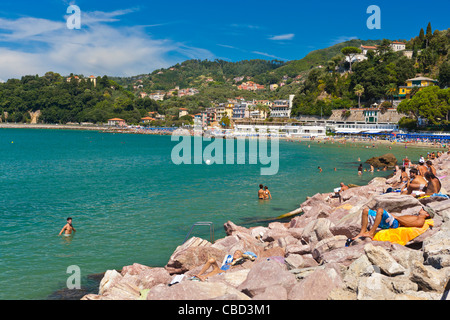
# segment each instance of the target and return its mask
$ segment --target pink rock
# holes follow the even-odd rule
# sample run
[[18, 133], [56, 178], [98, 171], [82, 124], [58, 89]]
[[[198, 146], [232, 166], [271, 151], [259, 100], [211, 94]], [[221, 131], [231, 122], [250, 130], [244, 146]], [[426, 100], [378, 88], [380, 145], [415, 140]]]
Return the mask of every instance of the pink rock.
[[295, 284], [290, 291], [288, 295], [288, 300], [326, 300], [330, 292], [336, 288], [339, 288], [343, 283], [340, 272], [338, 267], [327, 266], [323, 269], [318, 269], [308, 276], [303, 280]]
[[150, 269], [152, 268], [138, 263], [134, 263], [133, 265], [128, 266], [124, 266], [121, 272], [121, 275], [124, 276], [127, 274], [134, 275], [136, 275], [145, 270]]
[[237, 288], [241, 291], [251, 297], [257, 296], [259, 294], [263, 294], [266, 290], [266, 288], [274, 286], [282, 286], [288, 291], [296, 281], [295, 275], [286, 270], [285, 266], [275, 261], [269, 260], [263, 261], [256, 263], [250, 271], [246, 280]]

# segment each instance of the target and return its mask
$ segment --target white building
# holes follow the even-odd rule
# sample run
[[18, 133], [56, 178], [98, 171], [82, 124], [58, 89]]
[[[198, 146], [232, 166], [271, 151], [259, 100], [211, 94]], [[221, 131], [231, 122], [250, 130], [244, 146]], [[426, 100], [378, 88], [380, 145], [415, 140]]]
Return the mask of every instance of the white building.
[[313, 137], [326, 136], [326, 126], [301, 126], [287, 125], [283, 126], [277, 125], [236, 125], [233, 134], [234, 136], [249, 137], [264, 136], [271, 135], [269, 136], [290, 137], [305, 137], [303, 138]]
[[271, 108], [271, 112], [270, 116], [274, 118], [290, 118], [293, 102], [295, 95], [290, 95], [288, 100], [275, 100]]
[[395, 41], [391, 43], [390, 46], [394, 52], [402, 51], [406, 49], [406, 44], [402, 42], [399, 42]]

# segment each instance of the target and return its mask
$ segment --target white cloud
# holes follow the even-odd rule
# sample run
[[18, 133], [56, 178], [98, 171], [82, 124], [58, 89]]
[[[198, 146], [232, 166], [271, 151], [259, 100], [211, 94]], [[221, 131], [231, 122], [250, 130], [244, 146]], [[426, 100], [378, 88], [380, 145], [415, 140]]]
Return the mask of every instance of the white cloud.
[[358, 39], [358, 37], [354, 36], [340, 36], [338, 37], [333, 39], [331, 43], [331, 45], [333, 45], [348, 41], [356, 39]]
[[53, 71], [65, 75], [72, 73], [90, 75], [130, 76], [150, 72], [156, 69], [170, 66], [177, 63], [181, 59], [214, 59], [214, 55], [208, 50], [193, 47], [167, 39], [156, 39], [146, 33], [145, 26], [138, 26], [128, 27], [114, 26], [114, 22], [121, 16], [135, 11], [135, 9], [130, 9], [111, 12], [90, 12], [82, 13], [81, 20], [82, 26], [80, 30], [69, 30], [64, 20], [56, 21], [29, 17], [12, 20], [0, 18], [0, 75], [1, 79], [18, 78], [24, 75], [33, 74], [43, 75], [48, 71]]
[[286, 34], [274, 36], [269, 38], [269, 40], [281, 41], [282, 40], [292, 40], [295, 36], [295, 34], [291, 33], [290, 34]]
[[275, 59], [280, 60], [288, 61], [290, 59], [287, 59], [279, 57], [276, 56], [268, 53], [257, 51], [252, 51], [252, 53], [264, 56]]

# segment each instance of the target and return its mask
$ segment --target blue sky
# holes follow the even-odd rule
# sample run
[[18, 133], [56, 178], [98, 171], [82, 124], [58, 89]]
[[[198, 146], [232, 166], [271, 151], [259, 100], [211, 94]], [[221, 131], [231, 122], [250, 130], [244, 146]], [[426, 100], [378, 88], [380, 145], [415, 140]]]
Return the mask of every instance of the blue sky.
[[[40, 1], [2, 0], [0, 6], [0, 81], [28, 74], [43, 74], [47, 71], [54, 71], [66, 75], [72, 72], [87, 75], [129, 76], [151, 72], [156, 69], [170, 66], [188, 59], [222, 59], [230, 61], [249, 59], [267, 59], [292, 60], [301, 59], [311, 51], [327, 47], [349, 39], [409, 39], [415, 36], [431, 21], [433, 30], [450, 28], [448, 13], [450, 9], [450, 0], [409, 1], [405, 2], [380, 0], [338, 1], [307, 1], [293, 0], [265, 1], [230, 0], [225, 2], [197, 0], [186, 1], [88, 0], [44, 0]], [[67, 12], [68, 5], [77, 5], [81, 10], [81, 30], [68, 30], [66, 22], [70, 16]], [[367, 24], [368, 15], [367, 8], [371, 5], [377, 5], [381, 11], [381, 29], [368, 29]]]

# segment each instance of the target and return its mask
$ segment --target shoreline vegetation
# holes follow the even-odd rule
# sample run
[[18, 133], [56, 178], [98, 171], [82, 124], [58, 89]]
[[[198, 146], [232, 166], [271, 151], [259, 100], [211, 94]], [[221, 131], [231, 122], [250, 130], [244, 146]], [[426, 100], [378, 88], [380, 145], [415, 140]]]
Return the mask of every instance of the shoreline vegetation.
[[[340, 193], [340, 197], [333, 197], [331, 193], [317, 193], [301, 203], [296, 215], [287, 222], [272, 222], [265, 226], [245, 228], [228, 221], [223, 225], [227, 236], [212, 243], [194, 236], [177, 247], [164, 267], [150, 267], [136, 263], [123, 267], [120, 271], [108, 269], [100, 282], [98, 294], [87, 294], [81, 300], [312, 300], [449, 300], [448, 293], [450, 277], [450, 198], [445, 190], [450, 190], [450, 154], [444, 153], [432, 162], [442, 185], [440, 193], [420, 198], [387, 190], [398, 184], [402, 176], [399, 169], [391, 178], [374, 178], [367, 185], [351, 187]], [[359, 238], [349, 242], [361, 229], [361, 218], [363, 209], [368, 208], [375, 210], [382, 208], [399, 216], [417, 214], [425, 205], [435, 210], [432, 219], [421, 228], [401, 228], [401, 233], [396, 237], [383, 233], [383, 238], [377, 238], [384, 230], [379, 232], [373, 240]], [[249, 252], [256, 255], [256, 259], [244, 259], [241, 263], [222, 273], [209, 276], [206, 280], [194, 277], [204, 271], [208, 263], [219, 262], [236, 251]], [[418, 166], [412, 163], [411, 168]]]

